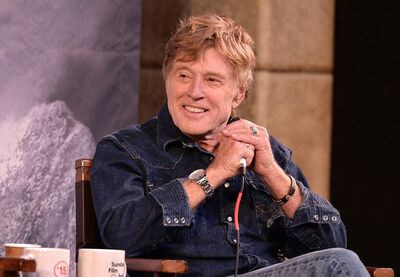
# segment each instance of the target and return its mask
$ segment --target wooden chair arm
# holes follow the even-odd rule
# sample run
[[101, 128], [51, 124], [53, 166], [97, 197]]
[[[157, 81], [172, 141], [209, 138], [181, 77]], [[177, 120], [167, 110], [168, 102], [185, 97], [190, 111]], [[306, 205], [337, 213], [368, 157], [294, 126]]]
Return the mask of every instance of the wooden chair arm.
[[394, 277], [394, 271], [392, 268], [388, 268], [370, 267], [368, 266], [366, 267], [370, 275], [370, 276], [381, 277]]
[[126, 258], [126, 262], [128, 270], [139, 271], [153, 272], [168, 273], [186, 273], [188, 268], [186, 261], [178, 260], [168, 260], [154, 259], [132, 258]]
[[0, 277], [11, 276], [11, 272], [23, 271], [26, 272], [35, 272], [36, 270], [36, 261], [31, 259], [12, 258], [4, 257], [0, 257]]

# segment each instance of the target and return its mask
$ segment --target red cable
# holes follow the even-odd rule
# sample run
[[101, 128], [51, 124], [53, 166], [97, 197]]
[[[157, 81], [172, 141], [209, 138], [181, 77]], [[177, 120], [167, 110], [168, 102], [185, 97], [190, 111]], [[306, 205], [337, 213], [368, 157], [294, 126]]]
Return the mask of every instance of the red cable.
[[239, 192], [236, 202], [234, 214], [234, 220], [235, 228], [238, 232], [239, 228], [239, 219], [238, 221], [239, 208], [241, 200], [243, 193], [241, 192]]
[[236, 259], [235, 264], [235, 272], [234, 277], [237, 277], [238, 273], [239, 263], [240, 241], [239, 221], [238, 219], [239, 209], [239, 208], [244, 189], [245, 181], [246, 168], [247, 167], [243, 166], [240, 168], [241, 178], [241, 187], [236, 201], [234, 215], [234, 223], [237, 235]]

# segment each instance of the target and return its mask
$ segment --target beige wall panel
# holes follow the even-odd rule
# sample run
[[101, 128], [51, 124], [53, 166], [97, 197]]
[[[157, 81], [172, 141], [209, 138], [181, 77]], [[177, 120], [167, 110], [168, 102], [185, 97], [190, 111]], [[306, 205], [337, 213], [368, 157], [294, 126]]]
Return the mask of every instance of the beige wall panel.
[[[255, 123], [265, 126], [274, 137], [294, 151], [293, 159], [303, 170], [315, 192], [329, 199], [330, 168], [332, 105], [332, 74], [280, 73], [257, 72], [255, 78], [255, 91], [252, 98]], [[243, 116], [248, 117], [243, 112]]]
[[320, 71], [328, 72], [332, 71], [333, 65], [334, 10], [334, 0], [259, 0], [259, 10], [257, 43], [256, 47], [257, 51], [258, 67], [264, 70], [273, 70]]
[[231, 0], [221, 0], [217, 1], [213, 0], [204, 0], [200, 1], [196, 0], [190, 0], [190, 11], [191, 15], [199, 15], [204, 13], [209, 12], [228, 15], [230, 17], [243, 27], [254, 39], [257, 33], [258, 21], [258, 0], [249, 0], [245, 1]]
[[141, 52], [141, 65], [147, 67], [154, 67], [158, 66], [161, 67], [164, 56], [164, 46], [171, 35], [176, 28], [178, 21], [189, 8], [187, 1], [181, 0], [146, 0], [142, 2]]
[[257, 7], [258, 1], [254, 0], [248, 1], [224, 1], [206, 0], [202, 1], [194, 0], [147, 0], [142, 2], [142, 25], [141, 42], [142, 46], [141, 51], [141, 62], [143, 66], [148, 67], [161, 66], [164, 56], [164, 46], [170, 36], [175, 30], [180, 19], [183, 19], [191, 15], [198, 15], [208, 12], [212, 12], [222, 14], [227, 14], [240, 24], [254, 37], [257, 32]]
[[166, 97], [165, 88], [161, 72], [161, 70], [157, 68], [141, 68], [140, 75], [140, 86], [139, 109], [139, 122], [141, 123], [154, 116], [157, 115], [160, 108], [166, 101]]

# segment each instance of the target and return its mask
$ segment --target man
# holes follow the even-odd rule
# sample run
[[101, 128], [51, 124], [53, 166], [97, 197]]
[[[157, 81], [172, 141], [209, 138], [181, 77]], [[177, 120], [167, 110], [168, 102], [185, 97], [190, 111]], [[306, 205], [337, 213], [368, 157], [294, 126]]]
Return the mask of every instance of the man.
[[[247, 276], [367, 276], [367, 271], [354, 253], [344, 249], [346, 245], [346, 232], [337, 210], [326, 200], [312, 192], [308, 183], [299, 167], [291, 161], [291, 151], [270, 136], [265, 128], [245, 120], [234, 120], [232, 115], [246, 97], [251, 86], [255, 62], [252, 39], [241, 27], [228, 17], [211, 14], [190, 18], [182, 23], [167, 44], [163, 70], [168, 101], [156, 117], [141, 125], [132, 126], [105, 137], [98, 144], [91, 172], [94, 202], [102, 239], [107, 247], [125, 249], [127, 256], [134, 256], [158, 258], [183, 259], [188, 262], [189, 276], [231, 276], [235, 270], [237, 239], [234, 222], [235, 202], [241, 187], [241, 178], [238, 174], [239, 163], [243, 157], [248, 165], [238, 219], [240, 230], [238, 273]], [[282, 257], [290, 258], [282, 262]]]

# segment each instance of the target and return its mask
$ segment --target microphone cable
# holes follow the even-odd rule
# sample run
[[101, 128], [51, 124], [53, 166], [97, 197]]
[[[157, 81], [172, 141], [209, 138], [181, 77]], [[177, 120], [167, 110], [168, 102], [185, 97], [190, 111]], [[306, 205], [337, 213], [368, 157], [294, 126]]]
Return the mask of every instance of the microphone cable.
[[241, 176], [241, 187], [236, 201], [234, 213], [234, 221], [235, 229], [237, 233], [236, 257], [235, 267], [235, 271], [234, 276], [237, 277], [239, 265], [240, 247], [240, 236], [239, 221], [238, 217], [240, 204], [244, 189], [245, 182], [246, 168], [246, 159], [242, 158], [239, 163], [239, 173]]
[[[241, 188], [236, 201], [234, 215], [234, 221], [235, 229], [237, 233], [237, 240], [236, 253], [235, 272], [234, 277], [237, 277], [239, 264], [240, 244], [240, 236], [239, 225], [238, 216], [240, 203], [243, 193], [245, 181], [246, 167], [246, 162], [245, 158], [241, 158], [239, 164], [239, 173], [241, 176]], [[240, 120], [240, 117], [231, 117], [228, 122], [227, 124]]]

